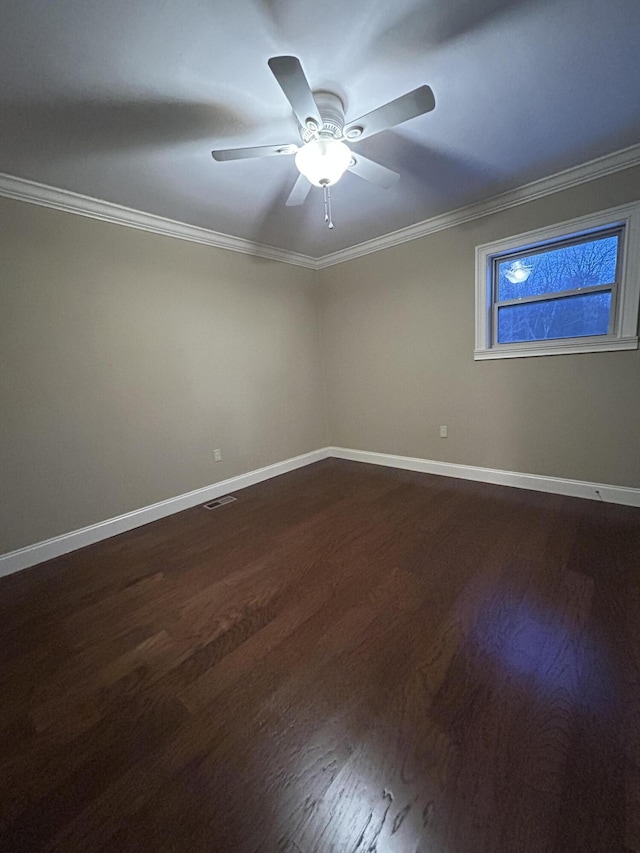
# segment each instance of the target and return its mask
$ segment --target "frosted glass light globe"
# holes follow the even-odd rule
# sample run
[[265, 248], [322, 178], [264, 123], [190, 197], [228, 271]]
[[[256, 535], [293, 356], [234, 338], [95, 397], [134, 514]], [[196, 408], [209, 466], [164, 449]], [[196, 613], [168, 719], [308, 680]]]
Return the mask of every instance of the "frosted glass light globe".
[[298, 169], [313, 185], [318, 186], [332, 185], [340, 179], [350, 164], [351, 160], [351, 151], [344, 142], [330, 138], [318, 138], [307, 143], [296, 152], [295, 163]]

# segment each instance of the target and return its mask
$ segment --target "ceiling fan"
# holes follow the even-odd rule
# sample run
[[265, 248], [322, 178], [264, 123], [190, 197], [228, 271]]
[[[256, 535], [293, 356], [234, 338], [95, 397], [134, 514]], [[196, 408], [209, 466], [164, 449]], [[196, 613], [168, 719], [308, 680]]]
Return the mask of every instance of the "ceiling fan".
[[338, 181], [347, 170], [382, 188], [389, 188], [399, 179], [398, 173], [351, 150], [347, 143], [354, 143], [435, 109], [435, 99], [430, 86], [423, 85], [354, 120], [346, 122], [342, 100], [336, 94], [326, 91], [312, 92], [299, 60], [293, 56], [277, 56], [269, 59], [268, 64], [298, 120], [302, 145], [288, 144], [211, 151], [213, 158], [219, 161], [294, 154], [296, 167], [300, 173], [286, 202], [288, 206], [301, 205], [306, 199], [312, 185], [324, 188], [325, 220], [332, 229], [330, 187]]

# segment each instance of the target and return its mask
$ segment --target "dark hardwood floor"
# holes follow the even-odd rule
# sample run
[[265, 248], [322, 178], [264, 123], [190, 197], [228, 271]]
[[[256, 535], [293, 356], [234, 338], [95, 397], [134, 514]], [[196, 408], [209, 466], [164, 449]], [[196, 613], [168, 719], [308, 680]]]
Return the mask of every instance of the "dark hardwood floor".
[[237, 493], [237, 502], [211, 512], [195, 508], [0, 581], [0, 850], [12, 851], [281, 851], [285, 853], [613, 853], [640, 851], [640, 510], [345, 462], [328, 460]]

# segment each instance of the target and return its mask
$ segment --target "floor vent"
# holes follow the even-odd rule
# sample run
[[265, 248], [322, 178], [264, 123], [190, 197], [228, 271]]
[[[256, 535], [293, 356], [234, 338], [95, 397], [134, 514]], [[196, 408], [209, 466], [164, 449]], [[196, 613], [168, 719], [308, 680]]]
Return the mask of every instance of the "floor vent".
[[231, 495], [227, 495], [215, 499], [209, 502], [204, 504], [203, 507], [208, 510], [212, 510], [230, 503], [235, 501], [238, 499]]

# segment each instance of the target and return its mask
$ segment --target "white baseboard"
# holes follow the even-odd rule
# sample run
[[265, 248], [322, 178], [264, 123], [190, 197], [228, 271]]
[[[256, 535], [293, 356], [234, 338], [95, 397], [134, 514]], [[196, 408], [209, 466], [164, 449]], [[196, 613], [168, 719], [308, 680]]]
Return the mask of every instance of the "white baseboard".
[[326, 458], [330, 452], [325, 448], [282, 461], [151, 505], [47, 540], [0, 556], [0, 577], [13, 573], [105, 539], [130, 530], [221, 496], [230, 492], [239, 490]]
[[327, 447], [252, 471], [214, 484], [18, 550], [0, 556], [0, 577], [10, 574], [192, 507], [233, 491], [239, 490], [329, 457], [488, 483], [640, 507], [640, 489], [529, 474], [388, 454], [335, 447]]
[[550, 493], [640, 507], [640, 489], [604, 484], [508, 471], [387, 454], [334, 447], [329, 447], [328, 455], [337, 458], [445, 476]]

